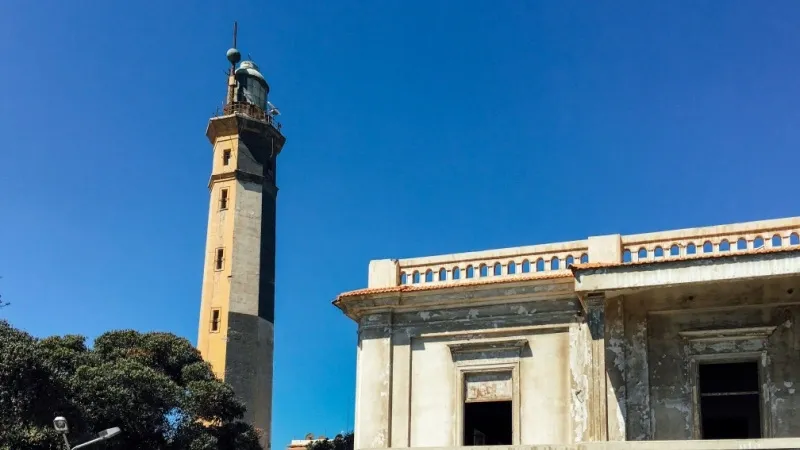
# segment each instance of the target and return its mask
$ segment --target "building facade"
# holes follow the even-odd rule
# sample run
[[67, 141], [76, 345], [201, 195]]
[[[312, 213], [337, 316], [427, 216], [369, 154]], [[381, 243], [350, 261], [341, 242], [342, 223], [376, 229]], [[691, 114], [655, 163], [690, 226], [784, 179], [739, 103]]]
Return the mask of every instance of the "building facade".
[[359, 325], [355, 417], [355, 449], [500, 445], [563, 448], [800, 448], [800, 286], [800, 217], [644, 234], [599, 236], [577, 241], [430, 257], [371, 261], [368, 288], [341, 294], [333, 303]]
[[276, 112], [267, 101], [269, 86], [253, 61], [240, 61], [239, 51], [233, 48], [228, 51], [230, 67], [226, 100], [222, 111], [209, 121], [206, 134], [212, 145], [212, 170], [209, 183], [210, 201], [198, 335], [198, 349], [218, 377], [229, 383], [247, 407], [245, 419], [262, 432], [262, 446], [270, 449], [272, 394], [274, 309], [276, 180], [276, 159], [286, 141], [275, 118]]

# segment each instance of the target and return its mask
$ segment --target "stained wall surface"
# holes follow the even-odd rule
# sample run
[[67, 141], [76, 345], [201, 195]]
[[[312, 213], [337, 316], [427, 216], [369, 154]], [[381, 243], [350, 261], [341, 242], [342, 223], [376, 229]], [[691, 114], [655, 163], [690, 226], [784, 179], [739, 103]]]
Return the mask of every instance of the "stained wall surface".
[[401, 447], [460, 446], [463, 432], [459, 427], [464, 374], [497, 370], [513, 372], [514, 389], [519, 395], [513, 401], [516, 410], [514, 432], [518, 444], [535, 444], [573, 441], [575, 424], [572, 415], [578, 411], [578, 421], [585, 422], [585, 407], [573, 404], [570, 358], [583, 359], [582, 347], [574, 345], [581, 330], [578, 299], [562, 298], [555, 300], [518, 302], [513, 304], [478, 306], [471, 308], [437, 309], [417, 312], [371, 315], [363, 319], [359, 347], [357, 385], [356, 444], [359, 448], [391, 446]]
[[762, 436], [767, 437], [800, 437], [800, 421], [795, 411], [800, 405], [800, 394], [796, 390], [796, 384], [800, 379], [800, 336], [797, 332], [796, 319], [800, 310], [797, 303], [800, 297], [795, 290], [800, 281], [797, 277], [763, 282], [739, 282], [691, 288], [664, 290], [626, 296], [624, 303], [627, 312], [626, 327], [639, 331], [638, 338], [643, 339], [641, 331], [646, 329], [647, 353], [634, 355], [635, 360], [628, 363], [632, 366], [647, 367], [649, 376], [632, 378], [636, 384], [650, 383], [646, 395], [628, 396], [628, 407], [636, 410], [649, 409], [649, 415], [629, 415], [630, 431], [635, 432], [628, 438], [664, 440], [700, 439], [700, 413], [697, 403], [696, 366], [704, 362], [721, 361], [756, 361], [760, 367], [762, 404]]
[[[514, 445], [569, 445], [600, 440], [676, 440], [701, 439], [696, 387], [697, 365], [710, 359], [758, 360], [763, 375], [764, 437], [800, 437], [800, 422], [795, 411], [800, 406], [796, 384], [800, 378], [800, 337], [796, 332], [795, 317], [800, 311], [800, 294], [793, 289], [800, 284], [800, 276], [762, 281], [747, 281], [653, 289], [631, 294], [604, 297], [583, 303], [574, 295], [558, 287], [552, 294], [530, 299], [519, 295], [503, 303], [451, 308], [440, 306], [422, 310], [386, 312], [364, 316], [360, 324], [356, 417], [356, 448], [451, 447], [462, 445], [464, 374], [498, 369], [513, 372]], [[600, 336], [592, 332], [592, 316], [599, 320]]]
[[[800, 311], [800, 217], [629, 235], [594, 236], [584, 240], [416, 258], [375, 260], [370, 263], [368, 288], [342, 293], [333, 303], [359, 324], [355, 448], [457, 447], [463, 445], [463, 404], [475, 395], [502, 396], [513, 403], [513, 446], [546, 448], [579, 448], [605, 441], [609, 448], [633, 448], [636, 441], [644, 448], [791, 448], [800, 441], [797, 384], [800, 380], [800, 340], [795, 322]], [[704, 363], [752, 361], [758, 364], [761, 440], [703, 441], [698, 374]]]

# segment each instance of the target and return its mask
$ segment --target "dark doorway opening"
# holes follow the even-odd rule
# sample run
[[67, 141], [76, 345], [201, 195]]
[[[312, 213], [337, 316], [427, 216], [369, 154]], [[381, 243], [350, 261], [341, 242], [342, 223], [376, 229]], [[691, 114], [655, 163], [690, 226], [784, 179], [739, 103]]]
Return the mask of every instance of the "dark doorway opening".
[[701, 425], [702, 439], [742, 439], [761, 438], [760, 413], [760, 401], [758, 362], [703, 364], [699, 366], [699, 374]]
[[464, 404], [464, 434], [463, 441], [465, 446], [480, 445], [512, 445], [512, 401], [496, 401], [494, 402], [476, 402]]

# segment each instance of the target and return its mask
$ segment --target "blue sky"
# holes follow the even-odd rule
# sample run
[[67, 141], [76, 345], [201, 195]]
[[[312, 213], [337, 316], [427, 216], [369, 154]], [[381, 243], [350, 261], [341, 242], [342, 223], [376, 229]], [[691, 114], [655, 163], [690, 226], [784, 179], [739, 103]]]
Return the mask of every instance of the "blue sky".
[[239, 20], [239, 48], [257, 61], [272, 86], [271, 99], [281, 109], [287, 143], [279, 161], [277, 308], [273, 447], [278, 448], [308, 432], [333, 434], [352, 425], [357, 328], [329, 303], [340, 292], [365, 286], [369, 259], [416, 256], [577, 239], [599, 234], [641, 232], [798, 215], [797, 184], [800, 159], [800, 2], [695, 2], [395, 1], [212, 1], [48, 2], [9, 1], [0, 6], [0, 50], [5, 63], [0, 75], [0, 156], [0, 276], [0, 293], [14, 304], [0, 315], [36, 335], [79, 333], [91, 338], [108, 329], [166, 330], [196, 340], [208, 198], [210, 147], [204, 135], [207, 120], [224, 98], [226, 59], [233, 19]]

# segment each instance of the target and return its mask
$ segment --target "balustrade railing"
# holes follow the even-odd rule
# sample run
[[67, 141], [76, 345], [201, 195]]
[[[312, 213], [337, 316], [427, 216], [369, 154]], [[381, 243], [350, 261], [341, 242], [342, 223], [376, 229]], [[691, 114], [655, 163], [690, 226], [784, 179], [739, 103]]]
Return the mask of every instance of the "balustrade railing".
[[757, 251], [765, 249], [775, 249], [800, 245], [800, 218], [784, 219], [707, 227], [623, 236], [621, 238], [622, 249], [622, 262], [639, 262], [675, 258], [697, 257]]
[[235, 102], [231, 103], [228, 103], [223, 106], [221, 115], [241, 114], [254, 119], [265, 122], [279, 130], [281, 129], [281, 125], [273, 115], [259, 106], [250, 103], [240, 102]]
[[551, 273], [568, 272], [570, 265], [581, 262], [588, 262], [588, 253], [587, 240], [571, 242], [531, 246], [482, 252], [475, 252], [424, 258], [415, 258], [399, 260], [400, 274], [399, 285], [410, 285], [430, 283], [450, 283], [484, 279], [522, 277]]
[[[800, 246], [800, 217], [792, 218], [621, 236], [594, 242], [590, 239], [578, 241], [494, 250], [398, 260], [399, 277], [395, 285], [413, 285], [440, 284], [497, 279], [567, 273], [570, 265], [590, 263], [594, 255], [621, 254], [620, 261], [600, 261], [606, 263], [629, 263], [752, 252], [796, 246]], [[619, 248], [591, 248], [592, 245], [619, 246]]]

